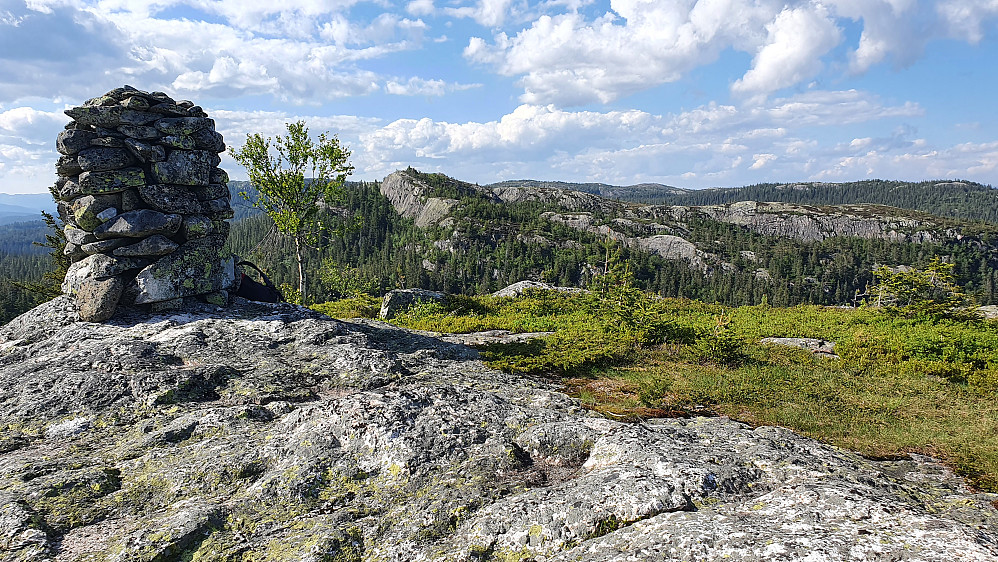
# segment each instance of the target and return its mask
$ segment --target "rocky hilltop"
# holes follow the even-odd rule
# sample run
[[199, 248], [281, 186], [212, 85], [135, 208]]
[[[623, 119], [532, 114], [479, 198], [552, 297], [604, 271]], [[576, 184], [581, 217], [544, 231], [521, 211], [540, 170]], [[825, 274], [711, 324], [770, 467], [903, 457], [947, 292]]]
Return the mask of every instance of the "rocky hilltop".
[[[835, 238], [857, 238], [895, 243], [972, 245], [977, 249], [995, 252], [993, 245], [963, 227], [967, 224], [915, 211], [872, 204], [816, 205], [779, 202], [740, 201], [711, 205], [655, 205], [625, 202], [601, 196], [600, 184], [565, 184], [556, 182], [511, 181], [482, 187], [446, 178], [452, 183], [461, 185], [462, 195], [498, 205], [530, 203], [552, 208], [542, 215], [546, 220], [604, 238], [611, 238], [631, 248], [647, 252], [668, 260], [684, 261], [691, 269], [707, 274], [736, 271], [736, 265], [717, 253], [715, 242], [694, 241], [691, 225], [712, 222], [732, 225], [761, 236], [788, 239], [809, 243]], [[415, 219], [416, 226], [422, 228], [430, 226], [454, 229], [454, 236], [443, 247], [461, 247], [462, 225], [456, 223], [453, 216], [462, 208], [460, 199], [435, 196], [438, 190], [422, 179], [428, 176], [410, 169], [392, 173], [381, 183], [380, 190], [401, 216]], [[484, 223], [481, 228], [503, 231], [506, 225]], [[570, 187], [586, 188], [590, 191], [575, 190]]]
[[996, 496], [973, 493], [943, 468], [923, 457], [878, 463], [771, 426], [753, 428], [721, 418], [670, 419], [627, 424], [592, 415], [548, 382], [517, 377], [485, 367], [470, 349], [378, 323], [344, 323], [292, 305], [263, 305], [238, 299], [227, 309], [190, 301], [177, 311], [145, 312], [125, 307], [103, 325], [80, 321], [73, 299], [63, 296], [30, 311], [0, 329], [0, 555], [3, 561], [82, 560], [583, 560], [994, 560], [998, 555], [998, 512], [989, 504]]

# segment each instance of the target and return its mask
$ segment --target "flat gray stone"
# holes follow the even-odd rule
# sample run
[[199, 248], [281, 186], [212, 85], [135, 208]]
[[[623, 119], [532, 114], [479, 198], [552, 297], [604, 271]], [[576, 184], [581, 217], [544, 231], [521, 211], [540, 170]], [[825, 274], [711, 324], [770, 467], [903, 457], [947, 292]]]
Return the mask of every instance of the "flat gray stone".
[[100, 253], [108, 253], [119, 247], [127, 244], [132, 241], [132, 239], [126, 238], [111, 238], [113, 239], [100, 240], [86, 244], [81, 246], [82, 251], [89, 255], [92, 255]]
[[141, 185], [136, 189], [142, 199], [152, 208], [166, 213], [189, 214], [200, 213], [202, 206], [195, 193], [186, 185], [164, 184]]
[[80, 168], [84, 171], [109, 171], [116, 170], [127, 167], [134, 162], [128, 151], [123, 148], [92, 148], [81, 151], [77, 156]]
[[127, 110], [119, 105], [103, 106], [86, 106], [86, 105], [65, 110], [64, 113], [75, 120], [80, 125], [113, 128], [120, 125], [122, 116]]
[[152, 145], [129, 138], [124, 141], [126, 147], [136, 158], [142, 162], [163, 162], [166, 158], [166, 151], [164, 147], [159, 145]]
[[141, 168], [126, 168], [121, 170], [97, 172], [84, 172], [80, 174], [78, 182], [80, 193], [85, 194], [95, 194], [121, 192], [127, 189], [145, 184], [145, 174]]
[[162, 118], [155, 122], [155, 127], [164, 134], [171, 135], [178, 135], [191, 136], [197, 131], [207, 129], [214, 130], [214, 123], [211, 119], [199, 117], [181, 117], [179, 118]]
[[91, 141], [97, 136], [94, 132], [83, 130], [64, 130], [59, 133], [56, 140], [56, 148], [58, 152], [64, 155], [72, 155], [91, 146]]
[[182, 236], [187, 240], [204, 237], [215, 233], [214, 222], [207, 217], [198, 215], [189, 215], [184, 217], [179, 233]]
[[161, 135], [159, 131], [154, 127], [150, 126], [125, 125], [118, 127], [118, 131], [130, 138], [144, 141], [158, 139]]
[[78, 245], [83, 245], [97, 240], [93, 233], [83, 229], [66, 224], [63, 230], [68, 242]]
[[80, 174], [83, 170], [76, 156], [61, 156], [56, 163], [56, 171], [59, 176], [68, 177]]
[[94, 235], [99, 239], [122, 237], [137, 238], [144, 238], [156, 234], [172, 235], [176, 233], [180, 226], [182, 219], [181, 215], [164, 213], [147, 209], [139, 209], [123, 213], [108, 222], [102, 224], [94, 230]]
[[180, 246], [177, 243], [162, 235], [157, 234], [144, 239], [134, 244], [119, 247], [113, 250], [113, 255], [121, 257], [149, 257], [162, 256], [173, 252]]
[[202, 151], [175, 150], [170, 152], [165, 162], [157, 162], [152, 164], [151, 168], [154, 179], [158, 183], [188, 185], [208, 185], [212, 166], [209, 153]]

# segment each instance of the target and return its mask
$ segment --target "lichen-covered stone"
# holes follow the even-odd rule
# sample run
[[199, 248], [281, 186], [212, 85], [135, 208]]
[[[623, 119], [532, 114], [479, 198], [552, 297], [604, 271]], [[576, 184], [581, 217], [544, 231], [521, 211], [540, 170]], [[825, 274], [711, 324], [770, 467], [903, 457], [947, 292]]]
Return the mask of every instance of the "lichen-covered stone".
[[156, 162], [151, 165], [152, 174], [157, 183], [189, 185], [207, 185], [212, 164], [209, 153], [202, 151], [175, 150], [170, 152], [165, 162]]
[[212, 183], [207, 186], [196, 186], [191, 188], [191, 190], [200, 201], [205, 201], [215, 199], [227, 199], [230, 195], [227, 186], [221, 183]]
[[76, 156], [61, 156], [57, 162], [56, 167], [56, 171], [58, 175], [66, 177], [73, 176], [80, 174], [83, 170]]
[[189, 137], [193, 136], [196, 131], [207, 129], [214, 130], [214, 122], [208, 118], [188, 117], [182, 117], [180, 118], [162, 118], [155, 122], [155, 126], [158, 130], [167, 135], [180, 135]]
[[80, 168], [85, 171], [109, 171], [127, 167], [133, 163], [134, 161], [128, 152], [122, 148], [92, 148], [81, 151], [77, 156]]
[[214, 153], [220, 153], [225, 151], [225, 144], [222, 136], [211, 128], [203, 128], [195, 131], [191, 136], [195, 143], [196, 148]]
[[207, 217], [198, 215], [190, 215], [184, 217], [179, 233], [185, 240], [203, 237], [215, 233], [214, 222]]
[[142, 199], [150, 207], [165, 213], [188, 214], [193, 214], [201, 212], [201, 204], [189, 187], [185, 185], [164, 184], [141, 185], [136, 189]]
[[162, 256], [173, 252], [180, 246], [177, 243], [162, 235], [157, 234], [143, 239], [136, 243], [119, 247], [113, 250], [113, 255], [121, 257], [149, 257]]
[[[0, 536], [25, 538], [1, 554], [12, 560], [377, 560], [504, 561], [817, 560], [992, 561], [998, 557], [998, 495], [975, 493], [944, 467], [924, 457], [878, 462], [777, 428], [751, 427], [723, 418], [666, 419], [627, 423], [597, 417], [557, 390], [557, 382], [520, 377], [486, 368], [470, 349], [372, 321], [346, 324], [294, 305], [262, 305], [238, 299], [227, 309], [177, 298], [173, 310], [152, 314], [123, 306], [109, 323], [79, 323], [73, 299], [61, 296], [0, 327], [0, 427], [7, 427], [0, 456]], [[47, 533], [29, 533], [32, 523]]]
[[97, 239], [92, 233], [81, 228], [75, 227], [71, 225], [66, 225], [64, 228], [64, 233], [68, 242], [78, 245], [81, 245], [96, 241]]
[[91, 141], [91, 146], [105, 148], [124, 148], [124, 138], [117, 136], [108, 136], [98, 136]]
[[145, 141], [157, 139], [161, 136], [159, 132], [155, 127], [147, 126], [124, 125], [117, 128], [118, 131], [130, 138]]
[[144, 207], [144, 202], [139, 195], [136, 189], [129, 189], [121, 192], [122, 201], [121, 210], [126, 212], [140, 209]]
[[101, 253], [113, 253], [113, 250], [127, 244], [131, 243], [134, 239], [124, 238], [111, 238], [113, 239], [100, 240], [82, 245], [82, 249], [86, 254], [91, 255]]
[[439, 302], [443, 301], [444, 297], [443, 293], [419, 289], [402, 289], [391, 291], [384, 296], [380, 312], [378, 318], [387, 319], [393, 318], [398, 314], [411, 307], [421, 303]]
[[230, 218], [235, 215], [231, 208], [230, 201], [227, 195], [221, 198], [208, 200], [201, 203], [201, 212], [215, 219], [225, 219]]
[[209, 236], [190, 240], [182, 245], [174, 252], [161, 258], [138, 273], [135, 281], [139, 290], [135, 303], [144, 304], [209, 293], [230, 288], [235, 280], [234, 263], [232, 257], [222, 257], [222, 242], [218, 236]]
[[126, 147], [141, 163], [152, 162], [160, 162], [166, 160], [166, 151], [164, 147], [160, 145], [152, 145], [129, 138], [124, 141]]
[[116, 309], [124, 288], [124, 284], [121, 278], [117, 276], [100, 279], [88, 278], [81, 285], [77, 294], [77, 302], [79, 309], [80, 319], [87, 322], [102, 322], [112, 317]]
[[103, 106], [99, 105], [89, 106], [84, 106], [67, 109], [64, 113], [74, 119], [78, 124], [86, 126], [115, 127], [119, 125], [122, 115], [127, 109], [118, 105]]
[[63, 293], [69, 295], [76, 295], [87, 280], [100, 280], [119, 275], [127, 271], [141, 268], [148, 264], [148, 261], [126, 258], [120, 258], [102, 254], [94, 254], [72, 264], [69, 267], [61, 288]]
[[109, 209], [115, 209], [113, 216], [118, 213], [116, 209], [120, 204], [120, 195], [86, 195], [78, 198], [73, 201], [70, 208], [76, 223], [82, 228], [86, 230], [92, 231], [109, 217], [98, 216]]
[[194, 139], [188, 136], [176, 135], [169, 135], [161, 138], [160, 143], [165, 146], [175, 149], [189, 150], [193, 150], [197, 147]]
[[79, 191], [83, 194], [99, 194], [120, 192], [133, 187], [137, 187], [145, 183], [145, 172], [139, 168], [126, 168], [119, 170], [96, 172], [84, 172], [79, 175]]
[[229, 181], [229, 177], [227, 173], [223, 170], [219, 168], [213, 168], [210, 173], [209, 180], [210, 184], [216, 185], [220, 185], [224, 188]]
[[103, 223], [94, 230], [93, 234], [99, 239], [122, 237], [135, 238], [144, 238], [156, 234], [172, 235], [176, 233], [182, 221], [182, 216], [175, 214], [169, 214], [147, 209], [139, 209], [120, 214], [110, 221]]
[[83, 130], [64, 130], [59, 133], [56, 140], [56, 145], [57, 151], [64, 155], [73, 155], [91, 146], [91, 141], [97, 136], [94, 132]]

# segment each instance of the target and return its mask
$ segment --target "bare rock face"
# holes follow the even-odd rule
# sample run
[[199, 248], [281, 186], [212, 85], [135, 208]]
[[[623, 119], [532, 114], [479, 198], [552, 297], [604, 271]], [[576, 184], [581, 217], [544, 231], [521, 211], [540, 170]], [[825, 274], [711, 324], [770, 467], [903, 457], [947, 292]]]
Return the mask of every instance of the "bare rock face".
[[[62, 155], [56, 166], [60, 178], [52, 192], [56, 196], [68, 241], [66, 253], [74, 261], [63, 287], [65, 293], [76, 295], [81, 315], [92, 322], [113, 316], [119, 298], [126, 304], [153, 304], [198, 296], [215, 300], [235, 283], [232, 258], [221, 254], [232, 213], [227, 186], [227, 174], [217, 167], [225, 143], [201, 108], [188, 101], [177, 102], [162, 92], [144, 92], [126, 85], [65, 111], [74, 120], [56, 138], [56, 148]], [[111, 292], [96, 289], [101, 287], [116, 287]]]
[[375, 322], [343, 323], [293, 305], [264, 305], [238, 299], [226, 310], [191, 300], [175, 312], [152, 314], [127, 307], [103, 324], [80, 323], [73, 299], [63, 296], [30, 311], [0, 329], [0, 453], [0, 557], [1, 561], [98, 560], [554, 560], [558, 561], [761, 560], [844, 560], [989, 561], [998, 558], [998, 513], [990, 504], [997, 496], [971, 493], [957, 477], [925, 457], [878, 463], [775, 427], [754, 428], [718, 417], [624, 423], [593, 416], [546, 381], [521, 378], [486, 368], [470, 349]]

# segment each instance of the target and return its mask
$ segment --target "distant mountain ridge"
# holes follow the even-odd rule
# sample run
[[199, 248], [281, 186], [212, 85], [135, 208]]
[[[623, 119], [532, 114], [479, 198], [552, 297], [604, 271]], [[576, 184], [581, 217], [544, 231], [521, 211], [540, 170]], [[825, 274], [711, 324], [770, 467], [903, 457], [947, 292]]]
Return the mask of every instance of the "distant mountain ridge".
[[821, 182], [765, 183], [731, 188], [686, 189], [654, 183], [619, 186], [597, 183], [554, 182], [531, 180], [514, 180], [495, 183], [488, 186], [555, 188], [586, 192], [617, 200], [651, 204], [691, 206], [719, 205], [745, 201], [774, 202], [813, 205], [875, 204], [924, 212], [940, 216], [998, 223], [998, 189], [977, 182], [958, 180], [939, 180], [912, 182], [872, 179], [851, 182], [833, 183]]
[[0, 224], [41, 220], [41, 214], [43, 210], [54, 214], [56, 210], [55, 202], [49, 193], [39, 194], [12, 194], [0, 193]]
[[631, 200], [637, 201], [644, 198], [654, 198], [684, 195], [692, 190], [656, 183], [642, 183], [624, 186], [618, 186], [602, 183], [575, 183], [571, 182], [531, 180], [508, 180], [487, 185], [488, 188], [536, 188], [568, 190], [589, 193], [612, 199]]

